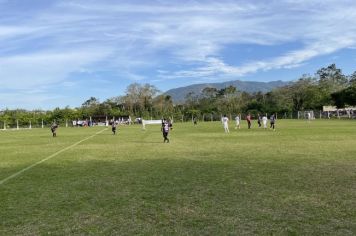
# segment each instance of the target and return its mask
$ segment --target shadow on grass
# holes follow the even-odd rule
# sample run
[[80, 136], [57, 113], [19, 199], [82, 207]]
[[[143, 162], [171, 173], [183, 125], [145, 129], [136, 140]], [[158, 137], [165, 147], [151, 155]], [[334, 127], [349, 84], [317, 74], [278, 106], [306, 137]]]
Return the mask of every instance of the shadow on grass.
[[330, 176], [330, 172], [317, 166], [311, 167], [313, 171], [303, 166], [290, 165], [286, 163], [232, 162], [182, 160], [178, 159], [164, 159], [146, 160], [126, 161], [84, 161], [68, 160], [57, 165], [45, 163], [26, 172], [0, 187], [1, 217], [0, 234], [94, 234], [187, 234], [191, 235], [264, 234], [351, 234], [356, 232], [355, 213], [354, 209], [356, 196], [355, 190], [350, 191], [353, 182], [349, 180], [348, 172], [335, 167], [338, 177]]

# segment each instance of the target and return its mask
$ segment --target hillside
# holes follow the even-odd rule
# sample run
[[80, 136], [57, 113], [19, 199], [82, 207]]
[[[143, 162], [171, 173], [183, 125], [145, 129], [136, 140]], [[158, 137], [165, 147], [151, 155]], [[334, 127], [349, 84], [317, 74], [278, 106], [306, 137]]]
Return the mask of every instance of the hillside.
[[285, 86], [291, 82], [278, 81], [264, 82], [246, 81], [234, 80], [236, 81], [231, 81], [219, 83], [213, 83], [195, 84], [184, 87], [177, 88], [168, 90], [165, 94], [170, 95], [175, 103], [179, 103], [184, 101], [188, 93], [192, 92], [198, 96], [204, 88], [209, 87], [214, 87], [218, 89], [222, 89], [231, 85], [235, 87], [240, 91], [243, 91], [251, 93], [260, 91], [262, 92], [266, 92], [270, 91], [275, 88]]

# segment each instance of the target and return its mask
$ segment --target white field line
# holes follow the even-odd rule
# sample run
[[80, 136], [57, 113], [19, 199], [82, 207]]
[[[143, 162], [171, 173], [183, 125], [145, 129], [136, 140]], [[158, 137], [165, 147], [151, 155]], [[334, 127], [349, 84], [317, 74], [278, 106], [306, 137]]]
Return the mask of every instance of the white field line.
[[0, 186], [6, 182], [20, 175], [26, 171], [31, 169], [36, 166], [58, 155], [59, 154], [68, 150], [89, 139], [90, 139], [108, 129], [106, 128], [94, 134], [67, 147], [37, 162], [15, 173], [11, 175], [0, 181]]

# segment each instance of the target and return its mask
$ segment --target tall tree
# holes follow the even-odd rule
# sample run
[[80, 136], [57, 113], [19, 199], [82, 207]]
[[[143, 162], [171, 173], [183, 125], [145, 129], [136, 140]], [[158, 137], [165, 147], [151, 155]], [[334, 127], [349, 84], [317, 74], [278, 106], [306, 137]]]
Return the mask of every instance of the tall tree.
[[142, 115], [146, 110], [146, 112], [152, 109], [152, 101], [153, 99], [159, 91], [155, 86], [148, 84], [146, 84], [142, 85], [137, 83], [133, 83], [128, 86], [126, 90], [126, 94], [124, 98], [126, 106], [127, 107], [129, 108], [130, 113], [136, 114], [142, 116]]
[[289, 91], [291, 98], [293, 102], [293, 110], [297, 111], [306, 109], [310, 109], [314, 108], [315, 104], [312, 103], [316, 102], [319, 97], [319, 91], [317, 85], [317, 80], [314, 78], [307, 75], [302, 75], [304, 76], [291, 85], [289, 87]]
[[339, 108], [343, 108], [346, 106], [355, 106], [356, 104], [356, 84], [354, 84], [345, 89], [331, 94], [331, 96], [333, 100], [335, 105]]
[[82, 106], [86, 107], [98, 105], [100, 102], [98, 101], [100, 100], [94, 97], [91, 97], [83, 103]]
[[319, 85], [322, 90], [324, 90], [325, 95], [330, 95], [328, 94], [334, 93], [343, 89], [347, 87], [347, 85], [348, 81], [346, 76], [342, 73], [341, 69], [337, 68], [335, 64], [332, 64], [328, 66], [320, 69], [319, 69], [316, 74], [317, 74], [317, 78], [319, 79]]

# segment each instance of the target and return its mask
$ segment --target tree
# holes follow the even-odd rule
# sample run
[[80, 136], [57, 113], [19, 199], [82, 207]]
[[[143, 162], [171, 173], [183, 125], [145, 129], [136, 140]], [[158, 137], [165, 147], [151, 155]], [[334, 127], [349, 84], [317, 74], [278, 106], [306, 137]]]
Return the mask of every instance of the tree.
[[152, 109], [152, 99], [160, 92], [155, 86], [148, 84], [144, 84], [140, 89], [140, 96], [141, 108], [142, 106], [145, 110], [149, 110], [151, 107]]
[[343, 108], [348, 105], [351, 106], [352, 106], [356, 105], [356, 85], [352, 85], [345, 89], [331, 94], [331, 96], [333, 100], [335, 105], [339, 108]]
[[98, 105], [100, 102], [98, 101], [100, 100], [94, 97], [91, 97], [83, 103], [82, 106], [87, 107]]
[[202, 91], [202, 96], [203, 98], [207, 98], [211, 99], [216, 97], [218, 92], [218, 90], [216, 88], [212, 87], [205, 87]]
[[319, 80], [319, 87], [322, 97], [322, 101], [324, 104], [330, 104], [332, 103], [331, 94], [339, 91], [346, 88], [348, 84], [348, 81], [346, 76], [342, 74], [342, 73], [341, 69], [338, 69], [335, 64], [332, 64], [327, 67], [322, 68], [317, 71], [317, 77]]
[[349, 85], [356, 85], [356, 71], [354, 72], [352, 72], [354, 73], [350, 75], [349, 78]]
[[285, 86], [287, 87], [283, 87], [277, 88], [269, 92], [264, 95], [263, 112], [264, 113], [284, 113], [293, 111], [293, 107], [295, 106], [292, 94], [291, 93], [291, 87], [289, 86]]
[[320, 86], [330, 89], [331, 92], [335, 92], [345, 88], [347, 85], [348, 80], [346, 76], [342, 74], [342, 73], [341, 69], [338, 69], [335, 64], [332, 64], [328, 66], [329, 67], [319, 69], [317, 72], [318, 78], [319, 76], [319, 82]]
[[216, 104], [218, 107], [218, 109], [217, 110], [221, 113], [231, 113], [229, 114], [236, 112], [238, 108], [238, 93], [236, 87], [235, 87], [231, 85], [228, 87], [226, 87], [217, 91], [217, 100]]
[[153, 100], [153, 105], [155, 109], [157, 112], [156, 114], [161, 117], [164, 116], [166, 116], [173, 112], [174, 108], [173, 102], [171, 97], [172, 96], [163, 94], [158, 96]]
[[314, 78], [307, 75], [303, 75], [299, 80], [292, 84], [288, 86], [288, 92], [293, 102], [293, 110], [296, 111], [307, 109], [312, 109], [319, 108], [323, 105], [322, 99], [323, 101], [318, 85], [318, 81]]
[[152, 110], [152, 101], [159, 91], [155, 86], [148, 84], [141, 85], [137, 83], [133, 83], [128, 86], [126, 90], [126, 94], [124, 97], [125, 104], [126, 106], [129, 110], [129, 112], [137, 115], [142, 116], [145, 111], [147, 112]]

